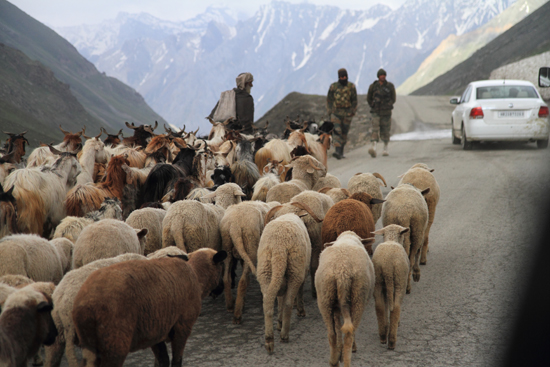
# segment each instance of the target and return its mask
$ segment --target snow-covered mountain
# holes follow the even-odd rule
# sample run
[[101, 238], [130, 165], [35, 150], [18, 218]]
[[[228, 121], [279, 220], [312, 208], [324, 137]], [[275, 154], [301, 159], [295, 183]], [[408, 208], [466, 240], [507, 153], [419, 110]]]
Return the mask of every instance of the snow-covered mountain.
[[384, 67], [388, 73], [388, 79], [398, 85], [415, 72], [422, 61], [450, 34], [460, 35], [479, 27], [506, 9], [515, 0], [409, 0], [393, 12], [388, 6], [376, 5], [365, 11], [344, 10], [331, 6], [318, 6], [305, 3], [295, 5], [278, 0], [263, 6], [251, 18], [240, 21], [227, 9], [211, 8], [196, 18], [180, 23], [162, 21], [146, 14], [120, 14], [116, 19], [97, 26], [86, 26], [55, 29], [100, 69], [137, 89], [151, 106], [171, 123], [180, 126], [184, 123], [191, 127], [204, 126], [201, 131], [209, 129], [209, 124], [204, 122], [222, 91], [233, 87], [238, 74], [247, 70], [255, 76], [253, 94], [256, 104], [256, 118], [260, 117], [287, 94], [293, 91], [316, 94], [325, 94], [330, 83], [337, 79], [337, 68], [346, 67], [351, 81], [356, 83], [359, 93], [366, 93], [369, 84], [374, 80], [379, 67]]

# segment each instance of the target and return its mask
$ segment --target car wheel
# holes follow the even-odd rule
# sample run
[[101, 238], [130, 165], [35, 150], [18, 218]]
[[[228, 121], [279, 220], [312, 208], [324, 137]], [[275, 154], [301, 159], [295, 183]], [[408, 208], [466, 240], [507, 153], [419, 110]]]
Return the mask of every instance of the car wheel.
[[457, 138], [454, 134], [453, 128], [452, 130], [451, 128], [452, 140], [452, 144], [456, 145], [461, 144], [461, 139]]
[[546, 149], [548, 146], [549, 140], [537, 140], [537, 147], [540, 149]]
[[468, 141], [467, 140], [465, 129], [463, 124], [462, 126], [462, 128], [461, 133], [462, 131], [461, 138], [461, 145], [464, 151], [465, 150], [471, 150], [473, 145], [472, 142]]

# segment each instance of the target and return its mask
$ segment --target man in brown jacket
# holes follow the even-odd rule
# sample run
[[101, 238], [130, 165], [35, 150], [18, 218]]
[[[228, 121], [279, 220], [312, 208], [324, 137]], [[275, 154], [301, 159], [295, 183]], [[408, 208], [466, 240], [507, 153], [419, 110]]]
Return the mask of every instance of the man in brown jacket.
[[394, 85], [386, 80], [386, 71], [380, 68], [377, 74], [378, 80], [376, 80], [370, 85], [367, 96], [367, 101], [371, 109], [373, 130], [371, 137], [371, 146], [368, 151], [370, 155], [374, 158], [376, 157], [376, 143], [381, 139], [384, 143], [383, 156], [388, 156], [388, 145], [390, 137], [391, 121], [391, 111], [396, 100], [396, 94]]

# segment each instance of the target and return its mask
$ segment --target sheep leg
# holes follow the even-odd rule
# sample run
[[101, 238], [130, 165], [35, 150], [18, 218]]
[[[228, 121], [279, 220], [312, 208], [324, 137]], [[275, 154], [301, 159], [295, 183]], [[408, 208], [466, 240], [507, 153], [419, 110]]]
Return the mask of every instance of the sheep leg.
[[76, 333], [75, 329], [74, 324], [68, 326], [65, 332], [65, 354], [68, 361], [70, 367], [79, 367], [79, 363], [76, 355], [76, 351], [74, 341]]
[[249, 283], [249, 275], [251, 270], [246, 261], [243, 265], [243, 270], [238, 286], [236, 301], [233, 322], [235, 324], [240, 324], [242, 320], [242, 315], [244, 304], [244, 300]]
[[[273, 321], [274, 305], [276, 293], [275, 289], [272, 290], [270, 285], [267, 290], [267, 292], [261, 292], [264, 294], [263, 301], [264, 316], [265, 328], [265, 348], [269, 354], [273, 354], [274, 350], [274, 338]], [[269, 291], [273, 291], [269, 293]]]
[[387, 317], [386, 310], [387, 312], [386, 298], [384, 293], [382, 284], [376, 284], [374, 292], [375, 306], [376, 313], [378, 324], [378, 330], [381, 344], [386, 344], [387, 340], [388, 327], [387, 322]]
[[[63, 356], [63, 351], [65, 347], [63, 333], [62, 329], [58, 328], [58, 336], [53, 344], [49, 346], [45, 346], [45, 367], [59, 367]], [[69, 365], [72, 367], [71, 361], [69, 359]]]
[[152, 346], [151, 349], [153, 352], [155, 356], [155, 366], [162, 367], [169, 367], [170, 363], [166, 345], [164, 342], [162, 342]]
[[233, 312], [234, 308], [234, 302], [232, 294], [231, 283], [231, 267], [232, 255], [231, 251], [227, 251], [227, 257], [224, 262], [224, 275], [223, 279], [224, 283], [224, 291], [226, 307], [228, 312]]
[[325, 318], [325, 322], [327, 326], [328, 333], [328, 337], [330, 349], [330, 356], [329, 363], [330, 367], [335, 367], [339, 366], [339, 361], [341, 357], [341, 350], [337, 344], [337, 337], [334, 326], [333, 319], [332, 310], [329, 311], [332, 313], [327, 316], [329, 317], [322, 316]]
[[317, 294], [315, 286], [315, 274], [319, 266], [320, 250], [318, 246], [312, 246], [312, 255], [310, 265], [310, 272], [312, 285], [312, 289], [311, 290], [313, 299], [317, 299]]
[[[297, 282], [289, 282], [288, 286], [287, 291], [284, 298], [283, 319], [282, 328], [280, 337], [282, 342], [289, 342], [289, 334], [290, 322], [293, 306], [293, 302], [296, 297], [298, 293], [302, 288], [302, 286], [298, 286]], [[303, 279], [302, 284], [303, 286]]]
[[45, 363], [44, 362], [40, 354], [40, 352], [37, 353], [37, 354], [33, 356], [32, 365], [35, 366], [41, 366]]
[[429, 213], [428, 225], [425, 231], [424, 242], [423, 241], [421, 256], [420, 261], [420, 265], [426, 265], [427, 263], [427, 254], [429, 250], [428, 244], [429, 240], [429, 233], [434, 220], [435, 213], [435, 209], [434, 211]]
[[296, 298], [297, 316], [300, 317], [305, 317], [306, 315], [303, 298], [303, 295], [304, 281], [299, 288]]
[[[355, 338], [355, 332], [358, 328], [360, 324], [366, 305], [366, 303], [362, 302], [357, 302], [351, 304], [350, 310], [352, 322], [354, 328], [353, 337], [353, 341], [352, 352], [355, 353], [357, 349]], [[354, 283], [351, 292], [352, 292], [351, 297], [352, 300], [362, 300], [367, 299], [367, 294], [363, 288]]]
[[341, 318], [341, 311], [339, 307], [335, 307], [333, 311], [333, 319], [334, 329], [336, 333], [336, 349], [337, 347], [340, 362], [343, 362], [343, 356], [342, 352], [343, 347], [342, 340], [342, 333], [341, 329], [342, 325]]
[[281, 331], [282, 327], [283, 314], [284, 302], [284, 298], [283, 296], [279, 296], [277, 297], [278, 307], [278, 325], [277, 327], [278, 331]]
[[344, 364], [344, 367], [350, 367], [351, 365], [351, 360], [352, 348], [354, 341], [353, 333], [345, 333], [344, 336], [344, 342], [342, 355]]
[[190, 325], [182, 325], [180, 330], [174, 334], [172, 341], [172, 360], [171, 367], [182, 367], [184, 349], [188, 338], [191, 333], [192, 324]]
[[400, 304], [396, 302], [394, 305], [393, 309], [394, 310], [390, 312], [390, 323], [388, 343], [388, 349], [392, 350], [395, 349], [395, 346], [397, 338], [397, 331], [399, 323], [400, 315]]

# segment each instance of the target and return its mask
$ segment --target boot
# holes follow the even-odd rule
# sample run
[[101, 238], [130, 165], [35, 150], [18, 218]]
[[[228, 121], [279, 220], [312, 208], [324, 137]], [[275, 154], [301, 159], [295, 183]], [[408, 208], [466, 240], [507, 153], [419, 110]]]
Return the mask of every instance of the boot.
[[370, 157], [376, 158], [376, 141], [371, 141], [371, 148], [369, 148], [368, 153], [372, 156]]
[[343, 159], [347, 158], [346, 157], [344, 154], [344, 150], [345, 144], [342, 144], [341, 148], [341, 152], [340, 152], [342, 160]]
[[388, 142], [384, 142], [384, 146], [382, 155], [385, 156], [389, 156], [388, 149]]
[[343, 147], [339, 146], [335, 148], [335, 152], [333, 152], [332, 156], [339, 160], [342, 158]]

